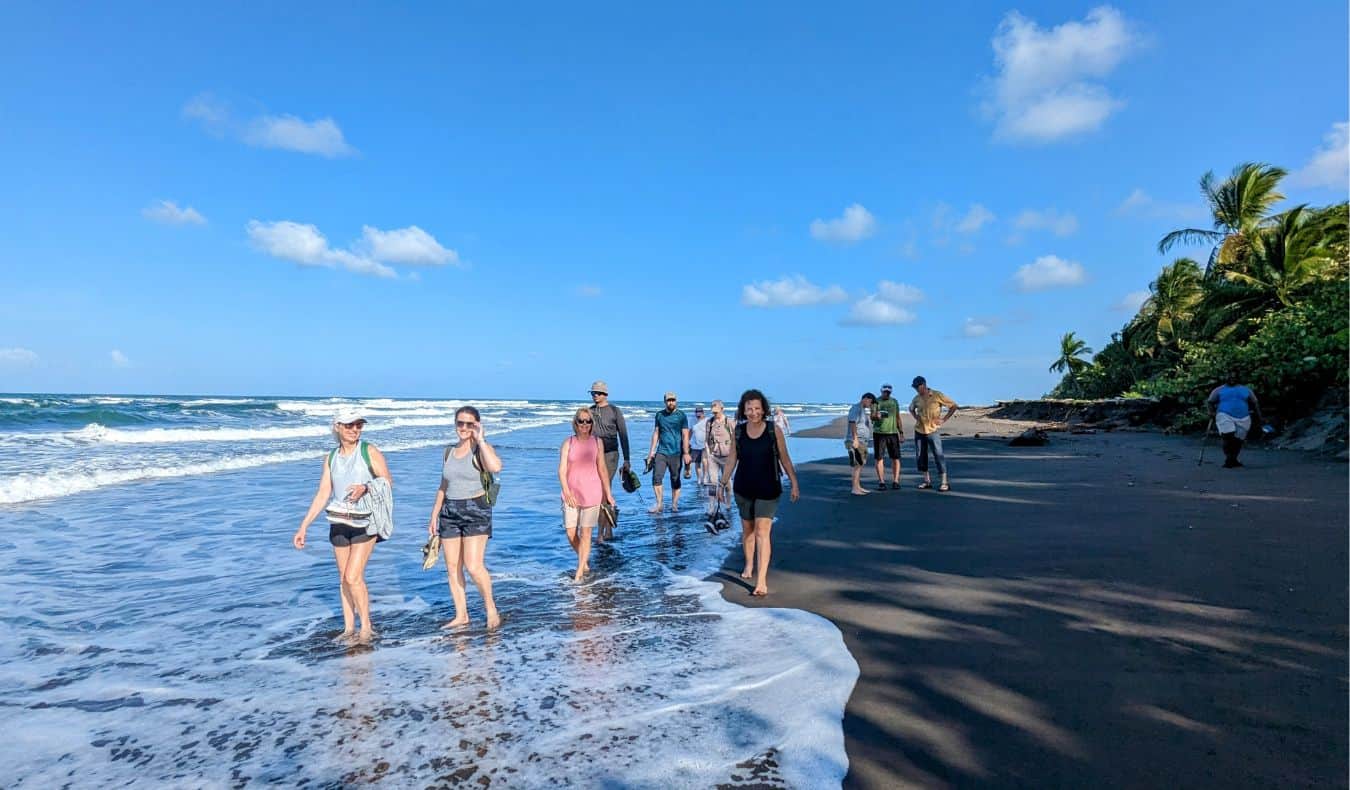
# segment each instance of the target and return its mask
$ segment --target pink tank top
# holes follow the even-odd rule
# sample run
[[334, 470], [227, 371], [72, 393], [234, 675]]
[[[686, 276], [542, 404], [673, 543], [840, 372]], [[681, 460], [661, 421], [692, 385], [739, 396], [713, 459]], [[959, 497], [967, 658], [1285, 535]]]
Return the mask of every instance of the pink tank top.
[[568, 440], [568, 462], [567, 483], [572, 494], [581, 507], [591, 507], [601, 505], [603, 490], [597, 467], [597, 441], [593, 438], [586, 441], [578, 441], [575, 436]]

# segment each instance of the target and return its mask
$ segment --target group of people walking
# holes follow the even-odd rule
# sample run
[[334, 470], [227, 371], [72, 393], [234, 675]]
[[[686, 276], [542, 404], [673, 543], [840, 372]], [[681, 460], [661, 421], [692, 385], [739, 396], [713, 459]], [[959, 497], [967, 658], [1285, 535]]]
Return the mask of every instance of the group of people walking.
[[[877, 490], [900, 489], [902, 476], [901, 447], [904, 431], [901, 406], [893, 396], [893, 385], [882, 384], [879, 398], [871, 392], [864, 393], [857, 404], [849, 409], [844, 445], [852, 468], [852, 494], [860, 496], [870, 493], [861, 484], [861, 474], [866, 465], [869, 446], [874, 450]], [[918, 489], [931, 489], [933, 485], [930, 469], [930, 458], [939, 475], [938, 492], [950, 491], [947, 469], [939, 428], [958, 411], [957, 403], [940, 391], [930, 388], [924, 376], [917, 376], [911, 381], [915, 394], [906, 411], [912, 417], [917, 471], [923, 476]], [[891, 475], [888, 483], [885, 468], [885, 458], [890, 459]]]
[[[710, 418], [698, 407], [692, 428], [673, 391], [665, 393], [664, 406], [655, 416], [645, 468], [651, 472], [656, 503], [649, 512], [660, 514], [664, 508], [664, 481], [669, 478], [672, 510], [678, 510], [682, 480], [697, 474], [698, 485], [706, 491], [709, 512], [734, 498], [741, 520], [745, 564], [740, 578], [753, 582], [752, 595], [766, 596], [772, 524], [786, 474], [791, 501], [799, 499], [798, 483], [785, 440], [786, 420], [779, 409], [777, 430], [768, 397], [752, 388], [741, 395], [733, 421], [724, 414], [722, 401], [714, 401]], [[291, 542], [303, 550], [308, 527], [322, 513], [326, 515], [339, 578], [344, 627], [339, 639], [368, 642], [373, 636], [364, 570], [375, 545], [387, 538], [392, 525], [392, 478], [382, 452], [360, 438], [367, 421], [359, 411], [348, 409], [335, 416], [332, 429], [338, 446], [326, 456], [317, 491]], [[431, 510], [427, 535], [437, 537], [445, 560], [455, 615], [446, 629], [468, 624], [465, 573], [483, 598], [488, 629], [497, 628], [501, 619], [493, 598], [491, 577], [484, 563], [487, 543], [492, 534], [492, 476], [502, 472], [502, 460], [485, 437], [479, 410], [466, 404], [454, 413], [456, 443], [444, 450], [440, 482]], [[593, 405], [576, 409], [571, 421], [572, 434], [559, 447], [558, 475], [564, 532], [578, 560], [573, 579], [580, 582], [588, 572], [593, 539], [610, 539], [617, 512], [611, 486], [617, 471], [632, 477], [630, 441], [624, 415], [608, 399], [608, 385], [598, 380], [589, 388]]]

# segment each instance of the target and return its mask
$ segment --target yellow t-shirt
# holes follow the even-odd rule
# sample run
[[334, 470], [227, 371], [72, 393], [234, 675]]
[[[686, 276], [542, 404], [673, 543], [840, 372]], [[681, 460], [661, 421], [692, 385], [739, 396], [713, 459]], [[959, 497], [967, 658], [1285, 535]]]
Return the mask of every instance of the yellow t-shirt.
[[919, 433], [931, 434], [937, 431], [941, 418], [941, 408], [945, 406], [951, 408], [957, 404], [940, 391], [929, 388], [927, 395], [916, 395], [911, 403], [911, 410], [918, 415], [915, 431]]

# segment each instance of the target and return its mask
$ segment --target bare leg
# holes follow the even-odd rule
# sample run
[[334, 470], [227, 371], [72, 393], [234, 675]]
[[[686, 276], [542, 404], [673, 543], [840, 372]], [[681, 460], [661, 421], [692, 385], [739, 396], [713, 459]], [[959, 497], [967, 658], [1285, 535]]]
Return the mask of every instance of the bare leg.
[[672, 511], [678, 511], [679, 507], [679, 502], [682, 489], [680, 488], [674, 488], [672, 491]]
[[770, 535], [772, 524], [772, 518], [756, 518], [754, 522], [754, 540], [757, 550], [756, 585], [751, 595], [764, 596], [768, 594], [767, 581], [767, 573], [771, 555], [771, 542]]
[[884, 461], [881, 455], [879, 453], [875, 463], [875, 467], [879, 487], [880, 486], [885, 484], [884, 467]]
[[745, 563], [744, 568], [741, 574], [741, 578], [747, 580], [752, 578], [752, 574], [754, 563], [755, 534], [753, 521], [742, 518], [742, 540]]
[[589, 567], [588, 563], [590, 554], [592, 537], [592, 527], [579, 527], [580, 535], [578, 539], [578, 565], [574, 580], [576, 582], [581, 582], [585, 574], [589, 572]]
[[893, 482], [898, 486], [901, 480], [901, 460], [898, 458], [892, 460], [893, 472]]
[[450, 590], [455, 609], [455, 617], [443, 627], [450, 628], [468, 624], [469, 620], [466, 601], [465, 584], [463, 569], [462, 546], [464, 539], [460, 538], [444, 539], [441, 543], [445, 556]]
[[334, 546], [334, 553], [339, 575], [340, 589], [340, 596], [344, 626], [343, 631], [339, 636], [339, 640], [349, 637], [355, 632], [354, 619], [354, 610], [345, 579], [345, 574], [351, 547], [347, 546]]
[[477, 587], [484, 602], [487, 618], [487, 627], [492, 630], [500, 625], [500, 617], [493, 598], [491, 577], [484, 565], [484, 556], [488, 538], [485, 534], [463, 538], [464, 568]]
[[362, 621], [358, 639], [362, 642], [369, 642], [374, 633], [370, 618], [369, 596], [364, 577], [365, 568], [377, 541], [371, 539], [352, 544], [346, 568], [344, 572], [344, 580], [353, 604]]
[[854, 466], [852, 470], [852, 493], [860, 495], [864, 495], [868, 493], [861, 485], [862, 466]]
[[659, 483], [652, 484], [655, 500], [655, 504], [647, 511], [650, 513], [660, 513], [663, 508], [663, 485]]
[[578, 552], [579, 542], [576, 527], [568, 526], [565, 531], [568, 542], [574, 552]]

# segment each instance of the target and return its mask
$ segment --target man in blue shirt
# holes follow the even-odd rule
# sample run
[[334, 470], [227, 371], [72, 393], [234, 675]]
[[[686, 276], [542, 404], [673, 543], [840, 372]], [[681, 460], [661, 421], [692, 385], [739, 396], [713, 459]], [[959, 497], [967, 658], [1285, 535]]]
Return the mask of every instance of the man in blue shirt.
[[672, 490], [672, 511], [678, 510], [681, 484], [680, 474], [681, 463], [688, 464], [691, 460], [689, 448], [690, 430], [687, 416], [677, 408], [677, 398], [675, 392], [666, 392], [664, 398], [665, 409], [656, 413], [647, 461], [653, 472], [653, 486], [656, 503], [649, 509], [649, 513], [660, 513], [663, 508], [663, 490], [662, 479], [668, 471]]
[[1244, 466], [1237, 460], [1244, 441], [1252, 426], [1252, 412], [1258, 421], [1263, 421], [1257, 399], [1251, 389], [1237, 383], [1237, 375], [1231, 371], [1226, 378], [1226, 383], [1215, 388], [1208, 397], [1208, 407], [1222, 441], [1225, 458], [1223, 468], [1235, 468]]

